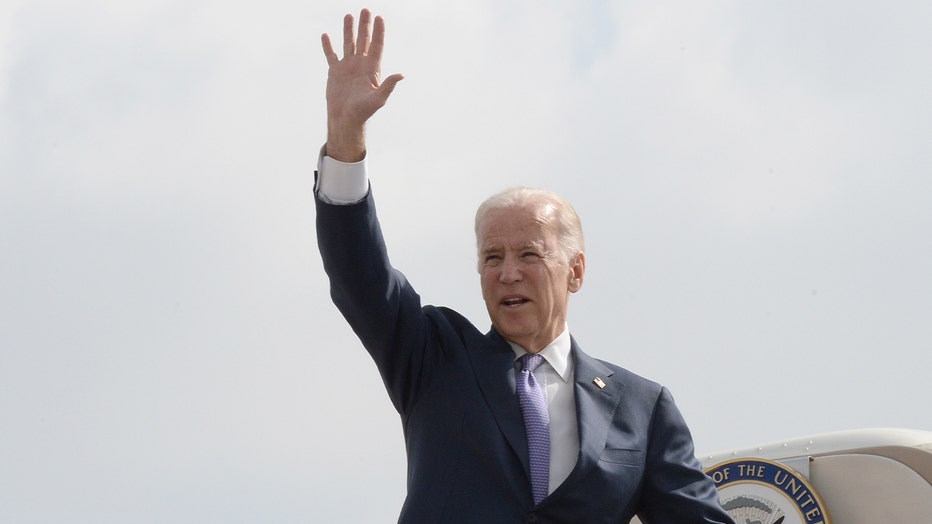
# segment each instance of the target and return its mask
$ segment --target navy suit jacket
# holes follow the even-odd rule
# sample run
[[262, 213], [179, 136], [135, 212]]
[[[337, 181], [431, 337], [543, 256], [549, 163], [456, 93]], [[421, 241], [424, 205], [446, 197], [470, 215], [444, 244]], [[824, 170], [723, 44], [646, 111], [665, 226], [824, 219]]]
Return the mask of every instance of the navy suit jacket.
[[580, 451], [574, 471], [552, 494], [535, 506], [531, 496], [527, 440], [515, 391], [514, 352], [497, 332], [482, 333], [460, 314], [442, 307], [424, 306], [403, 275], [390, 265], [370, 192], [363, 202], [351, 205], [330, 205], [317, 200], [318, 243], [331, 284], [331, 296], [376, 363], [390, 397], [402, 420], [408, 461], [407, 494], [398, 522], [425, 523], [447, 522], [478, 523], [558, 522], [563, 523], [627, 523], [636, 513], [644, 523], [732, 523], [719, 504], [716, 489], [697, 462], [690, 433], [666, 388], [623, 369], [584, 354], [574, 339], [572, 345]]

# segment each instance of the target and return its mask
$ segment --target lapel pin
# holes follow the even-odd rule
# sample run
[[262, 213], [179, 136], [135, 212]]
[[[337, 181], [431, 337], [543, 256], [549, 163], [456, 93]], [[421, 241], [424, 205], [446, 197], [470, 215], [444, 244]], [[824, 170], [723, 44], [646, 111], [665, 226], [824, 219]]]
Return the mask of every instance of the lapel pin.
[[604, 389], [606, 386], [605, 382], [599, 377], [596, 377], [593, 381], [600, 389]]

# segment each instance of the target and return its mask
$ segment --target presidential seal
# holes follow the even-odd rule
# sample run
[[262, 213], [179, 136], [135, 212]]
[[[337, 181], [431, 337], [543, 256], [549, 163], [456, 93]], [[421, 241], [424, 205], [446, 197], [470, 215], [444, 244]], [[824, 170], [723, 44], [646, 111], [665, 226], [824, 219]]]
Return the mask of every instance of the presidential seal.
[[738, 524], [831, 524], [824, 504], [806, 478], [791, 468], [778, 463], [756, 458], [747, 458], [721, 463], [706, 470], [718, 489], [722, 506]]

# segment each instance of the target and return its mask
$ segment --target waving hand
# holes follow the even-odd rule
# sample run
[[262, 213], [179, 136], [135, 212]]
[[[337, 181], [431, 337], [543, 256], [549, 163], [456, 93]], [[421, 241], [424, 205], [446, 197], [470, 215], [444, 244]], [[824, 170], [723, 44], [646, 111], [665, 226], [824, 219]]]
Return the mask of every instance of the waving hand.
[[372, 25], [372, 13], [364, 8], [359, 15], [358, 34], [354, 34], [354, 18], [349, 13], [344, 17], [343, 32], [343, 58], [339, 59], [328, 34], [323, 34], [321, 39], [324, 53], [329, 66], [327, 89], [328, 136], [326, 150], [328, 156], [346, 162], [355, 162], [365, 157], [365, 125], [368, 119], [385, 104], [396, 84], [404, 77], [400, 74], [393, 74], [381, 80], [381, 59], [384, 46], [385, 26], [383, 18], [376, 16]]

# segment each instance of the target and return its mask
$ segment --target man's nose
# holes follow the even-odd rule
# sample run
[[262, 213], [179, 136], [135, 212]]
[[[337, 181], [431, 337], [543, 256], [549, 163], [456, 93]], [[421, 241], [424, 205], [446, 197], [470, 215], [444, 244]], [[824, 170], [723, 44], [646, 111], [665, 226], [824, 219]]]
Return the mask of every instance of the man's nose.
[[503, 283], [513, 283], [521, 280], [523, 276], [521, 270], [519, 262], [511, 257], [506, 257], [502, 263], [500, 277], [500, 281]]

